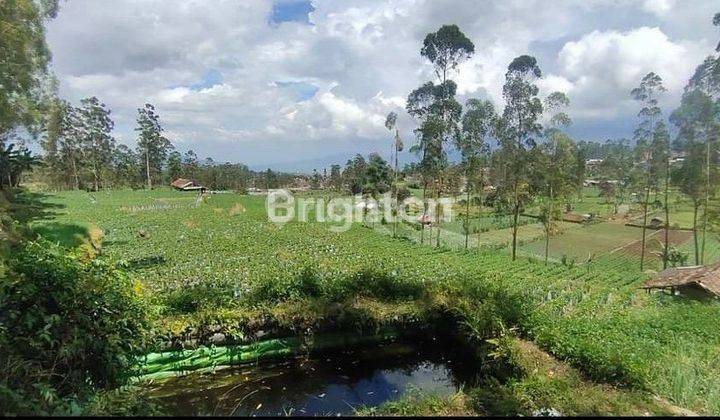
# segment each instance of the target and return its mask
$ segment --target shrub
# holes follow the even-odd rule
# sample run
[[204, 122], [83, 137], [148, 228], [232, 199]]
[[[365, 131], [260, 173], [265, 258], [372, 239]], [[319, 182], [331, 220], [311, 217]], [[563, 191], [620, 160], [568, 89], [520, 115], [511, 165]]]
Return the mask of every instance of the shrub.
[[4, 414], [30, 414], [74, 412], [78, 405], [72, 401], [91, 395], [94, 390], [117, 386], [127, 379], [128, 368], [134, 363], [133, 355], [139, 348], [145, 329], [145, 310], [136, 287], [125, 272], [108, 262], [100, 260], [88, 261], [78, 254], [68, 254], [67, 250], [42, 242], [25, 243], [10, 251], [5, 261], [6, 271], [0, 278], [0, 346], [3, 350], [0, 354], [0, 405]]

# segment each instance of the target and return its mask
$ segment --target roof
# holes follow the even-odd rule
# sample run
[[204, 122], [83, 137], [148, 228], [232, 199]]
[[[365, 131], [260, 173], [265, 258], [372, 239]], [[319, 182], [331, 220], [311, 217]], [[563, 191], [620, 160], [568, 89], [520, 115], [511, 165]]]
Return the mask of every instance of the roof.
[[183, 178], [179, 178], [174, 181], [171, 184], [172, 187], [183, 190], [195, 190], [204, 188], [200, 184], [193, 180]]
[[665, 288], [673, 288], [691, 286], [695, 285], [716, 296], [720, 296], [720, 262], [709, 266], [702, 266], [684, 267], [669, 269], [659, 273], [656, 277], [645, 282], [642, 289]]
[[171, 183], [171, 186], [178, 188], [183, 188], [187, 186], [192, 185], [193, 182], [190, 180], [182, 178], [177, 179]]
[[579, 214], [570, 212], [571, 213], [567, 213], [563, 214], [562, 220], [567, 222], [580, 223], [584, 222], [585, 221], [589, 219], [584, 215]]
[[425, 214], [427, 215], [419, 215], [417, 219], [419, 223], [424, 224], [430, 224], [434, 221], [432, 216]]

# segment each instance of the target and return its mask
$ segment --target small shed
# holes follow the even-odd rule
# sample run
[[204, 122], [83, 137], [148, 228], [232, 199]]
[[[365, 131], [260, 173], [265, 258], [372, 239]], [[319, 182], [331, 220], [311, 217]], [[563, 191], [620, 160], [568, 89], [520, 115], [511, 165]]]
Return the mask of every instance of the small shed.
[[678, 292], [683, 295], [701, 297], [720, 297], [720, 262], [709, 266], [697, 266], [674, 268], [663, 271], [653, 278], [644, 283], [641, 288], [645, 289], [649, 291], [654, 289], [665, 290], [669, 290], [674, 294]]
[[176, 189], [182, 191], [204, 191], [206, 188], [198, 183], [197, 181], [183, 178], [179, 178], [171, 183], [171, 186]]
[[567, 212], [563, 214], [562, 219], [563, 221], [573, 223], [583, 223], [588, 222], [592, 220], [592, 215], [588, 214], [580, 214], [571, 212]]
[[420, 224], [425, 225], [430, 225], [435, 222], [434, 221], [433, 217], [430, 215], [426, 215], [419, 215], [417, 219]]

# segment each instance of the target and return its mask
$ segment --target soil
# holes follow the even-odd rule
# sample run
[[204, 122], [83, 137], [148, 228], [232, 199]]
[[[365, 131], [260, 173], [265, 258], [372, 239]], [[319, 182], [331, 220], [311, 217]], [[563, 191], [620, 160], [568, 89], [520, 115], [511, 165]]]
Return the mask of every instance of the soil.
[[[664, 230], [647, 230], [646, 247], [646, 254], [656, 252], [662, 252], [662, 243], [664, 243], [665, 234]], [[693, 233], [688, 231], [674, 230], [669, 230], [669, 242], [671, 246], [679, 246], [692, 239]], [[630, 255], [640, 256], [642, 253], [642, 241], [638, 240], [629, 244], [622, 248], [624, 252]]]

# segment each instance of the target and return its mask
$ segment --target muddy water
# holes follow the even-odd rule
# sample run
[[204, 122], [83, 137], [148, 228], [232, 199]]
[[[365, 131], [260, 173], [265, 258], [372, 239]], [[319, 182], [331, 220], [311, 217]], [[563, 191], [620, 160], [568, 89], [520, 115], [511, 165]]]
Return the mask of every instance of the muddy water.
[[259, 416], [280, 415], [304, 416], [352, 414], [362, 406], [376, 406], [399, 398], [408, 392], [439, 395], [451, 395], [463, 386], [475, 382], [478, 370], [473, 358], [468, 353], [442, 351], [436, 343], [395, 343], [347, 350], [337, 353], [298, 358], [279, 363], [224, 369], [208, 374], [198, 374], [169, 379], [151, 386], [151, 394], [164, 405], [169, 413], [180, 415], [255, 415]]

